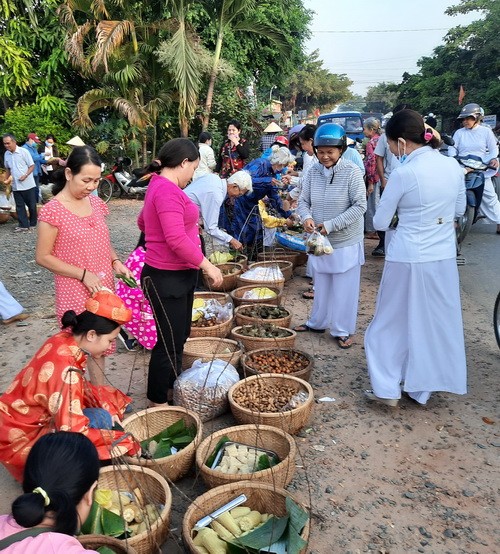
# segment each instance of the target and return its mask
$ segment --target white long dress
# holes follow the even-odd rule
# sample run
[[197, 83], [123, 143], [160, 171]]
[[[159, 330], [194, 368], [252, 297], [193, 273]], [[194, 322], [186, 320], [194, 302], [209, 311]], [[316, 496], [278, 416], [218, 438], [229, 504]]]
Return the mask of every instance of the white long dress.
[[444, 391], [459, 394], [466, 394], [466, 364], [455, 241], [454, 218], [464, 213], [466, 200], [463, 173], [456, 160], [443, 156], [427, 145], [412, 152], [401, 166], [392, 172], [374, 218], [374, 227], [386, 231], [396, 210], [400, 221], [386, 252], [385, 265], [378, 295], [375, 315], [365, 334], [365, 349], [373, 392], [381, 398], [400, 399], [401, 387], [420, 403], [425, 404], [433, 391]]

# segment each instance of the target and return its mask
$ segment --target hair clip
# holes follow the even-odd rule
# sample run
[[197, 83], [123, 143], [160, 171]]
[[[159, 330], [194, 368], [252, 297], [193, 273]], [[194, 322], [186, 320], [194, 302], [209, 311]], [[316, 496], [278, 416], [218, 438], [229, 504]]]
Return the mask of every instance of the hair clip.
[[433, 137], [434, 136], [432, 132], [428, 129], [427, 129], [424, 134], [424, 138], [425, 142], [429, 142]]

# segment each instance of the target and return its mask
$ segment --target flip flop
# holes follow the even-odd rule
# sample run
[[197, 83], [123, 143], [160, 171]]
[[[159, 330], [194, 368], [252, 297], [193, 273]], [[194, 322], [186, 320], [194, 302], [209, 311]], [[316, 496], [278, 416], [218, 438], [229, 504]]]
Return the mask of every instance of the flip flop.
[[293, 330], [297, 332], [310, 332], [308, 331], [315, 333], [324, 333], [326, 329], [314, 329], [310, 327], [306, 324], [305, 323], [294, 327]]
[[314, 290], [310, 289], [312, 290], [305, 291], [302, 295], [303, 298], [308, 299], [314, 299]]
[[350, 348], [353, 344], [351, 337], [348, 335], [349, 336], [339, 337], [335, 337], [336, 341], [337, 339], [338, 344], [341, 349], [346, 349]]

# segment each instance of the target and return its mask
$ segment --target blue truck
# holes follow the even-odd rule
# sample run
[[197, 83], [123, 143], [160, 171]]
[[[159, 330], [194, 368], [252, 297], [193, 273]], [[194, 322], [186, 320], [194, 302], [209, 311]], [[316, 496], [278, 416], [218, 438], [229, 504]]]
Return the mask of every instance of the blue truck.
[[326, 114], [322, 114], [317, 118], [317, 127], [325, 123], [335, 123], [342, 126], [346, 132], [346, 135], [354, 141], [359, 138], [362, 142], [364, 138], [363, 129], [363, 119], [360, 112], [352, 111], [346, 111], [342, 112], [334, 112]]

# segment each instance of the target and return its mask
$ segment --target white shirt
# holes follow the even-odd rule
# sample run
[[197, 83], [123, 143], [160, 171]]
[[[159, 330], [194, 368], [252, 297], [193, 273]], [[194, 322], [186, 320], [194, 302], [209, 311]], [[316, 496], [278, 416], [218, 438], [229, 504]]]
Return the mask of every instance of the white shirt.
[[396, 210], [399, 218], [398, 225], [386, 251], [385, 260], [395, 262], [429, 262], [453, 258], [456, 254], [454, 219], [464, 213], [466, 205], [464, 174], [456, 160], [443, 156], [429, 146], [424, 146], [413, 151], [404, 162], [392, 172], [373, 219], [373, 224], [376, 230], [387, 230]]
[[[477, 125], [471, 129], [461, 128], [454, 133], [453, 138], [455, 145], [448, 148], [448, 154], [451, 156], [465, 156], [472, 155], [477, 156], [486, 162], [498, 157], [498, 144], [492, 131], [488, 126]], [[487, 170], [484, 177], [490, 177], [496, 174], [496, 170]]]
[[35, 165], [31, 155], [27, 149], [16, 146], [16, 150], [13, 152], [6, 150], [4, 157], [4, 164], [6, 168], [10, 170], [12, 177], [12, 191], [21, 191], [28, 190], [36, 186], [33, 174], [31, 172], [26, 179], [19, 182], [19, 178], [27, 174], [29, 168]]
[[374, 151], [375, 155], [383, 158], [384, 170], [384, 177], [388, 179], [392, 171], [399, 165], [397, 157], [391, 152], [387, 141], [387, 137], [385, 133], [380, 136]]
[[208, 144], [204, 143], [199, 143], [200, 160], [198, 167], [194, 172], [193, 179], [196, 179], [208, 173], [212, 173], [216, 166], [216, 162], [214, 152], [212, 148]]
[[226, 180], [222, 180], [217, 174], [209, 173], [195, 180], [183, 190], [187, 195], [198, 207], [200, 211], [200, 216], [205, 232], [216, 240], [225, 244], [229, 243], [233, 237], [218, 227], [220, 209], [227, 194], [227, 185]]

